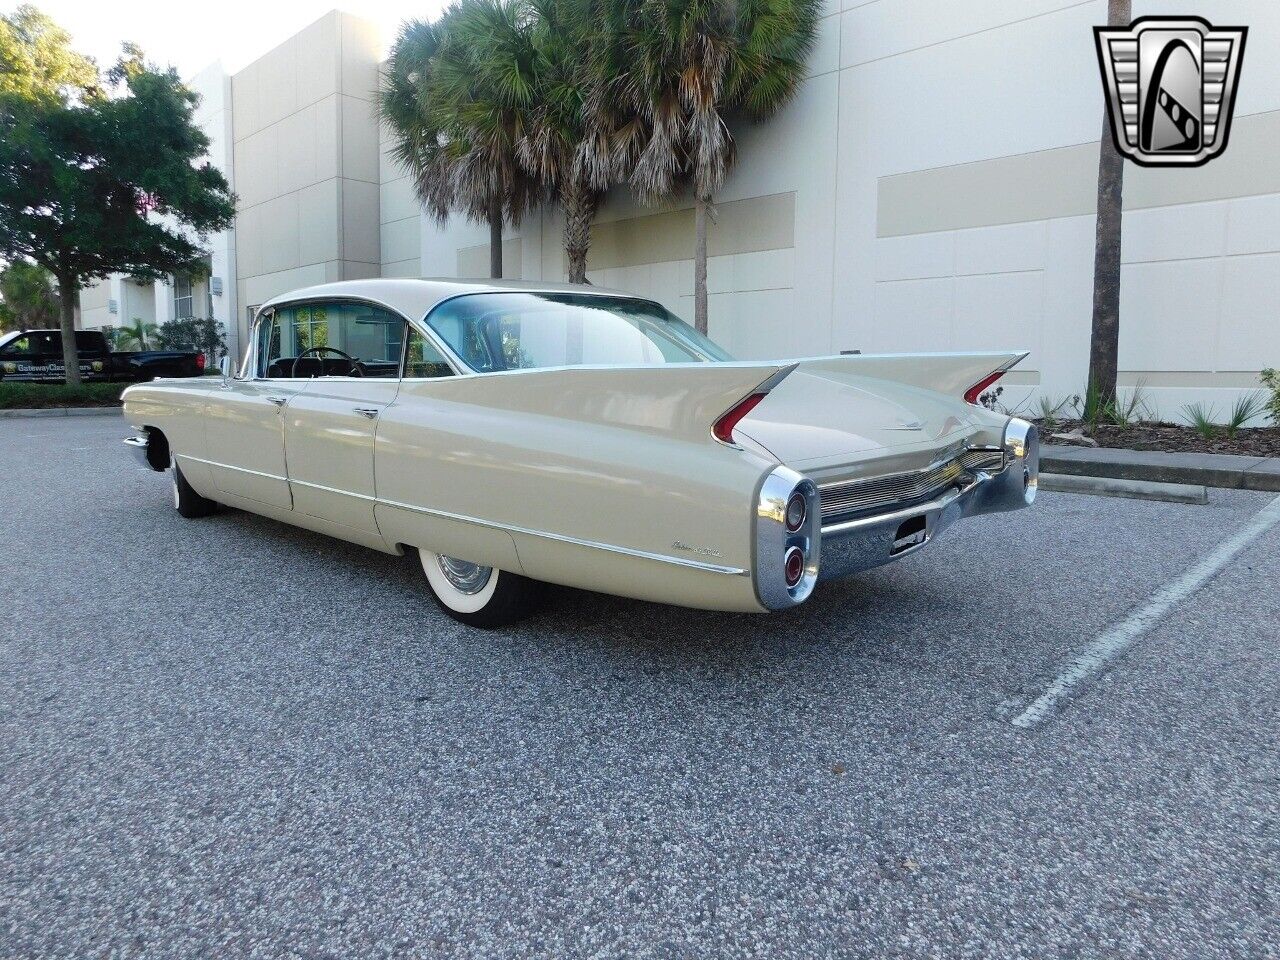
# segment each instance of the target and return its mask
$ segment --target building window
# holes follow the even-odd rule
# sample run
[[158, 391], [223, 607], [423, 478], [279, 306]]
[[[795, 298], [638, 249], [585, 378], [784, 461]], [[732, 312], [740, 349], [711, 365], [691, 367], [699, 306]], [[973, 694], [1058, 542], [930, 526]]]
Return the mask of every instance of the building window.
[[175, 276], [173, 283], [173, 295], [174, 319], [181, 319], [194, 317], [193, 306], [194, 308], [193, 285], [190, 277]]

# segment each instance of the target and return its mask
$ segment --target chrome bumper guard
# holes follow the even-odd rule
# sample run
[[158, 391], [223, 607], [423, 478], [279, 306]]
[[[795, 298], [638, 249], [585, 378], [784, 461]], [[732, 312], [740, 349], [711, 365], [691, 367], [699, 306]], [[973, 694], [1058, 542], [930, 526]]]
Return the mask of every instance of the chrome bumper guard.
[[134, 451], [140, 463], [146, 466], [150, 467], [151, 465], [148, 457], [149, 439], [145, 431], [142, 435], [125, 438], [122, 442], [128, 447]]
[[923, 548], [948, 527], [964, 517], [1023, 509], [1034, 501], [1038, 487], [1039, 441], [1037, 428], [1032, 424], [1013, 417], [1006, 426], [1003, 443], [1006, 454], [1004, 468], [997, 473], [976, 470], [968, 473], [953, 487], [930, 501], [883, 513], [830, 523], [821, 527], [821, 561], [817, 580], [835, 579], [886, 564]]

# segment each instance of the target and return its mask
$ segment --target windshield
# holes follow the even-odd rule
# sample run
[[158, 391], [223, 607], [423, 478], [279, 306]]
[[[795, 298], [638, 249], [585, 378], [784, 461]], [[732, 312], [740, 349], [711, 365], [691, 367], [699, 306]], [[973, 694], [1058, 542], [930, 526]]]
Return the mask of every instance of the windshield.
[[514, 292], [465, 295], [445, 302], [431, 312], [425, 320], [461, 359], [478, 372], [588, 365], [623, 366], [731, 360], [722, 349], [657, 304], [623, 297], [583, 294]]

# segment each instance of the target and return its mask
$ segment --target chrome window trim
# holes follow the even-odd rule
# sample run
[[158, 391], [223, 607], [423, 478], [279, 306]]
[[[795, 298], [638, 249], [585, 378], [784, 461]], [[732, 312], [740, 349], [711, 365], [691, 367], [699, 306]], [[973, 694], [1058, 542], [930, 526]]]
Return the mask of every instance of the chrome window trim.
[[[462, 291], [435, 302], [422, 318], [422, 324], [434, 333], [434, 328], [430, 328], [430, 317], [447, 304], [460, 298], [505, 295], [513, 293], [549, 296], [561, 295], [594, 297], [626, 300], [653, 307], [667, 314], [671, 313], [665, 306], [654, 300], [606, 291], [596, 290], [584, 286], [582, 291], [523, 289], [503, 289]], [[458, 372], [459, 376], [488, 376], [579, 369], [615, 369], [625, 365], [587, 365], [583, 364], [527, 368], [496, 371], [477, 371], [446, 345], [446, 359], [452, 359], [464, 372]], [[724, 361], [708, 356], [690, 345], [691, 352], [702, 357], [701, 361], [689, 361], [688, 365], [701, 365], [707, 363], [730, 363], [739, 361]], [[656, 367], [677, 366], [682, 364], [659, 363], [651, 365]], [[443, 338], [436, 337], [437, 344], [443, 343]]]
[[466, 515], [358, 493], [315, 483], [282, 477], [193, 456], [182, 454], [176, 456], [203, 464], [346, 496], [364, 501], [436, 517], [464, 522], [492, 529], [497, 529], [590, 548], [635, 558], [651, 560], [700, 571], [733, 576], [745, 576], [750, 572], [742, 568], [671, 556], [509, 524], [500, 523]]
[[263, 321], [280, 309], [308, 304], [323, 303], [327, 304], [352, 303], [375, 307], [382, 309], [404, 321], [406, 325], [406, 335], [402, 340], [398, 376], [394, 378], [382, 377], [368, 378], [376, 380], [389, 380], [394, 379], [398, 382], [428, 382], [450, 378], [446, 377], [428, 378], [405, 378], [408, 336], [407, 329], [416, 330], [437, 348], [456, 376], [463, 375], [461, 370], [468, 370], [452, 352], [446, 349], [434, 332], [426, 326], [425, 321], [416, 321], [390, 305], [371, 298], [355, 296], [337, 297], [310, 297], [272, 301], [261, 307], [252, 327], [250, 335], [250, 349], [241, 372], [248, 371], [255, 375], [235, 379], [259, 382], [290, 382], [305, 383], [316, 379], [337, 380], [362, 380], [367, 378], [357, 377], [322, 377], [290, 378], [257, 376], [258, 332]]

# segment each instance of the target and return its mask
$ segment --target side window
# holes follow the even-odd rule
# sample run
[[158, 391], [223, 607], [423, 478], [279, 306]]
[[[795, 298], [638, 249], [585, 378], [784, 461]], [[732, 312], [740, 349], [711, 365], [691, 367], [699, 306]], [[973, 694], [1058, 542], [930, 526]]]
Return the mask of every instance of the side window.
[[289, 377], [288, 366], [282, 362], [285, 355], [283, 348], [284, 342], [284, 319], [279, 309], [268, 314], [261, 319], [257, 331], [257, 347], [255, 377]]
[[418, 330], [410, 328], [405, 363], [404, 377], [408, 379], [416, 379], [439, 378], [453, 375], [452, 369], [437, 348]]
[[398, 377], [406, 324], [402, 317], [374, 305], [345, 301], [301, 303], [277, 307], [269, 319], [263, 320], [258, 333], [258, 376], [270, 378], [346, 377], [351, 376], [393, 378]]
[[33, 353], [31, 335], [23, 335], [11, 341], [4, 347], [2, 352], [4, 356], [9, 357], [28, 356]]

